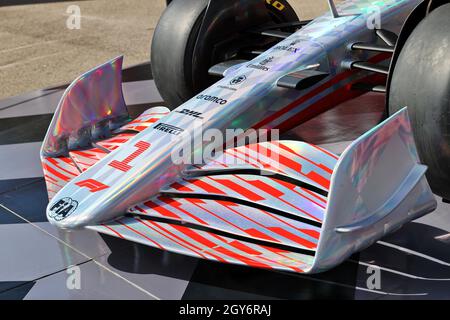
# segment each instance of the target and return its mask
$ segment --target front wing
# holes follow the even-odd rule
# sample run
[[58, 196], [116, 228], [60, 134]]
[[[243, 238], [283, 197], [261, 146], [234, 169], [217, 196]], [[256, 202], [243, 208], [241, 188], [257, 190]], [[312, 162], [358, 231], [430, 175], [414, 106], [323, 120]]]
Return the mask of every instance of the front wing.
[[[435, 201], [423, 175], [425, 167], [417, 163], [408, 130], [407, 111], [403, 110], [393, 118], [367, 134], [354, 143], [339, 157], [317, 146], [297, 141], [283, 141], [250, 145], [226, 150], [224, 154], [208, 164], [187, 170], [183, 179], [161, 190], [160, 194], [130, 208], [124, 216], [112, 221], [86, 228], [113, 236], [161, 249], [210, 260], [256, 267], [297, 272], [316, 272], [326, 270], [405, 223], [434, 209]], [[74, 177], [86, 170], [111, 151], [126, 143], [128, 139], [169, 111], [162, 108], [153, 108], [119, 130], [115, 136], [100, 142], [91, 149], [70, 152], [70, 157], [45, 158], [43, 164], [50, 197]], [[390, 161], [403, 151], [404, 160], [399, 158], [406, 170], [396, 177], [383, 167], [392, 166], [392, 170], [400, 170]], [[379, 195], [381, 204], [369, 204], [378, 188], [389, 190], [390, 183], [394, 188], [390, 193]], [[350, 179], [350, 185], [346, 185], [344, 178]], [[358, 221], [365, 223], [369, 225], [358, 225]]]
[[[427, 168], [419, 163], [406, 107], [356, 140], [339, 156], [317, 146], [297, 141], [274, 141], [231, 148], [204, 165], [188, 167], [177, 181], [159, 190], [158, 194], [140, 203], [131, 204], [122, 217], [87, 227], [96, 231], [158, 248], [209, 260], [280, 270], [310, 273], [321, 272], [337, 265], [353, 253], [366, 247], [406, 223], [436, 209], [436, 202], [424, 175]], [[144, 136], [170, 112], [164, 107], [151, 108], [134, 120], [123, 125], [123, 120], [127, 113], [121, 96], [101, 94], [94, 90], [86, 91], [83, 86], [93, 80], [103, 90], [121, 92], [118, 71], [121, 60], [115, 60], [112, 64], [101, 66], [101, 71], [115, 73], [117, 80], [106, 83], [104, 74], [92, 70], [90, 77], [81, 77], [71, 90], [91, 94], [97, 103], [77, 114], [70, 111], [78, 105], [74, 97], [58, 109], [47, 135], [41, 157], [50, 200], [70, 181], [116, 150], [137, 147], [127, 142], [136, 135]], [[95, 192], [106, 187], [96, 180], [83, 180], [83, 187]], [[86, 123], [92, 124], [89, 132], [94, 141], [84, 141]], [[67, 154], [59, 155], [53, 151], [65, 149]], [[72, 114], [71, 122], [65, 118]]]

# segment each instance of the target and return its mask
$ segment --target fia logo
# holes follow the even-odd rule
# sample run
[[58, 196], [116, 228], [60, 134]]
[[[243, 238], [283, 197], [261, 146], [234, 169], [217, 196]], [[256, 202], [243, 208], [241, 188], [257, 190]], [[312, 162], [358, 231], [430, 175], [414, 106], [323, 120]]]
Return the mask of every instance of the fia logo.
[[61, 199], [52, 205], [49, 211], [48, 216], [53, 219], [57, 221], [60, 221], [66, 218], [73, 213], [76, 209], [78, 205], [78, 202], [68, 197], [66, 197]]
[[238, 76], [234, 78], [230, 81], [230, 85], [237, 85], [245, 81], [246, 80], [246, 76], [245, 75], [242, 75]]

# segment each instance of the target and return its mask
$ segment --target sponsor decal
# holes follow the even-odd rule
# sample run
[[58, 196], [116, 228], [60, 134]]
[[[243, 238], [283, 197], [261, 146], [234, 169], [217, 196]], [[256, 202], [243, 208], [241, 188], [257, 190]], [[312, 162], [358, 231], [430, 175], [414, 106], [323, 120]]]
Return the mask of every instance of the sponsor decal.
[[207, 101], [217, 103], [215, 104], [225, 105], [228, 101], [224, 99], [215, 96], [203, 95], [203, 94], [196, 97], [197, 99]]
[[159, 123], [153, 128], [170, 134], [177, 135], [181, 134], [184, 130], [178, 127], [163, 123]]
[[88, 179], [76, 183], [74, 184], [82, 188], [84, 187], [89, 189], [89, 191], [93, 193], [109, 188], [110, 187], [96, 180], [92, 179]]
[[294, 47], [302, 41], [298, 39], [293, 41], [292, 40], [289, 44], [279, 45], [274, 47], [274, 49], [278, 50], [287, 51], [292, 53], [296, 53], [301, 50], [299, 49], [301, 48]]
[[64, 197], [53, 204], [49, 210], [48, 216], [53, 219], [57, 221], [60, 221], [66, 218], [72, 214], [76, 209], [78, 205], [78, 202], [69, 197]]
[[232, 85], [236, 85], [240, 84], [246, 80], [246, 76], [244, 75], [241, 75], [237, 76], [231, 80], [229, 84]]
[[121, 171], [126, 172], [133, 168], [132, 167], [129, 163], [139, 156], [144, 152], [150, 148], [151, 144], [147, 142], [143, 141], [139, 141], [133, 146], [137, 148], [137, 150], [132, 153], [123, 160], [121, 161], [114, 160], [108, 164], [110, 166]]
[[229, 85], [219, 85], [218, 87], [222, 89], [226, 89], [232, 91], [237, 91], [237, 88], [233, 86], [237, 86], [247, 80], [246, 76], [244, 75], [240, 75], [235, 77], [231, 80], [230, 79]]
[[269, 57], [264, 59], [257, 64], [250, 64], [246, 66], [249, 68], [251, 68], [260, 70], [265, 71], [269, 71], [270, 69], [267, 65], [271, 63], [273, 61], [274, 57], [272, 56]]
[[218, 85], [218, 88], [225, 89], [232, 91], [237, 91], [237, 89], [230, 86]]
[[180, 111], [175, 111], [178, 113], [189, 116], [201, 119], [203, 119], [202, 114], [202, 113], [194, 111], [187, 109], [183, 109]]

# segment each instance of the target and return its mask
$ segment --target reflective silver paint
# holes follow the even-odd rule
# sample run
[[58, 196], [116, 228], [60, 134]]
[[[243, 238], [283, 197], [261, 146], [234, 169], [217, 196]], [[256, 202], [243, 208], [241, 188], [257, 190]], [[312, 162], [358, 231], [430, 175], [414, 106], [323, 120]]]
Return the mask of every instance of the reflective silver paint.
[[[203, 129], [215, 128], [221, 130], [228, 128], [271, 127], [283, 127], [293, 116], [297, 123], [302, 121], [294, 117], [309, 107], [311, 113], [319, 113], [336, 104], [335, 100], [320, 103], [320, 108], [313, 105], [328, 94], [356, 80], [367, 76], [366, 72], [346, 71], [342, 62], [351, 55], [346, 49], [350, 43], [375, 38], [374, 30], [367, 29], [367, 20], [372, 13], [366, 10], [373, 2], [360, 0], [347, 2], [338, 7], [342, 17], [335, 19], [328, 13], [318, 18], [279, 44], [240, 68], [184, 104], [179, 109], [187, 108], [204, 114]], [[69, 228], [80, 227], [114, 218], [122, 214], [130, 206], [158, 193], [162, 187], [176, 180], [184, 168], [173, 164], [171, 160], [171, 153], [183, 135], [175, 136], [151, 128], [137, 135], [121, 148], [113, 152], [64, 187], [49, 205], [49, 209], [60, 199], [69, 195], [78, 201], [78, 207], [75, 213], [63, 220], [57, 221], [50, 218], [51, 222], [61, 227]], [[311, 89], [300, 92], [275, 87], [275, 83], [281, 76], [317, 63], [321, 71], [327, 72], [331, 75]], [[392, 0], [373, 4], [380, 10], [383, 27], [398, 31], [407, 15], [419, 1], [400, 1]], [[133, 164], [133, 168], [125, 173], [115, 169], [107, 164], [114, 160], [121, 161], [129, 155], [135, 144], [141, 141], [149, 142], [152, 146], [140, 155]], [[188, 133], [195, 131], [192, 119], [173, 111], [158, 122], [177, 127]], [[81, 188], [76, 184], [88, 179], [99, 181], [109, 187], [100, 192], [92, 193], [86, 188]], [[230, 81], [237, 75], [245, 75], [247, 80], [234, 88], [230, 88]], [[322, 84], [328, 82], [333, 83], [325, 91], [315, 90]], [[341, 94], [345, 100], [355, 95], [348, 90]], [[63, 104], [61, 112], [70, 112], [71, 105]], [[279, 47], [293, 46], [299, 50], [284, 50]], [[211, 102], [210, 97], [217, 97], [221, 102]], [[88, 100], [80, 101], [77, 105], [89, 104]], [[100, 69], [95, 69], [89, 74], [94, 74]], [[44, 150], [49, 148], [46, 142]], [[68, 89], [66, 96], [71, 94]], [[285, 110], [287, 104], [290, 110]]]
[[85, 146], [99, 137], [108, 134], [119, 126], [128, 118], [128, 114], [122, 92], [122, 67], [123, 57], [118, 57], [78, 77], [65, 91], [57, 107], [43, 143], [41, 154], [51, 156], [67, 154], [68, 150]]

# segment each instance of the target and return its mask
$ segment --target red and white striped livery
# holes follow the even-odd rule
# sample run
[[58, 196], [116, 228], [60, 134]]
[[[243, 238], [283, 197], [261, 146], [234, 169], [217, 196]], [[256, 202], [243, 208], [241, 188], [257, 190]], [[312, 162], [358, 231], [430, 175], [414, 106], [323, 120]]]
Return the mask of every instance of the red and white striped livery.
[[[87, 228], [161, 249], [210, 260], [256, 267], [307, 273], [321, 272], [337, 265], [355, 252], [364, 248], [408, 222], [434, 210], [436, 202], [424, 175], [427, 168], [419, 162], [406, 107], [356, 140], [339, 156], [317, 146], [298, 141], [278, 141], [260, 142], [226, 149], [194, 165], [173, 160], [181, 145], [189, 145], [184, 158], [195, 158], [211, 142], [202, 138], [206, 129], [223, 133], [228, 129], [289, 129], [340, 103], [363, 93], [352, 89], [354, 84], [362, 82], [376, 86], [385, 82], [385, 76], [353, 68], [349, 58], [382, 64], [389, 62], [386, 54], [348, 51], [351, 43], [377, 39], [377, 30], [367, 30], [366, 23], [369, 13], [361, 9], [370, 1], [348, 1], [337, 8], [342, 14], [338, 19], [326, 13], [251, 61], [229, 71], [224, 78], [172, 111], [164, 107], [152, 107], [133, 121], [128, 115], [121, 89], [121, 56], [86, 73], [73, 82], [62, 97], [43, 144], [41, 154], [50, 200], [47, 210], [48, 221], [61, 228]], [[407, 15], [418, 1], [389, 0], [378, 3], [385, 27], [398, 32]], [[308, 81], [297, 88], [288, 88], [285, 76], [299, 80], [319, 72], [322, 76], [318, 81]], [[293, 45], [299, 50], [282, 50]], [[231, 83], [238, 76], [241, 81]]]

